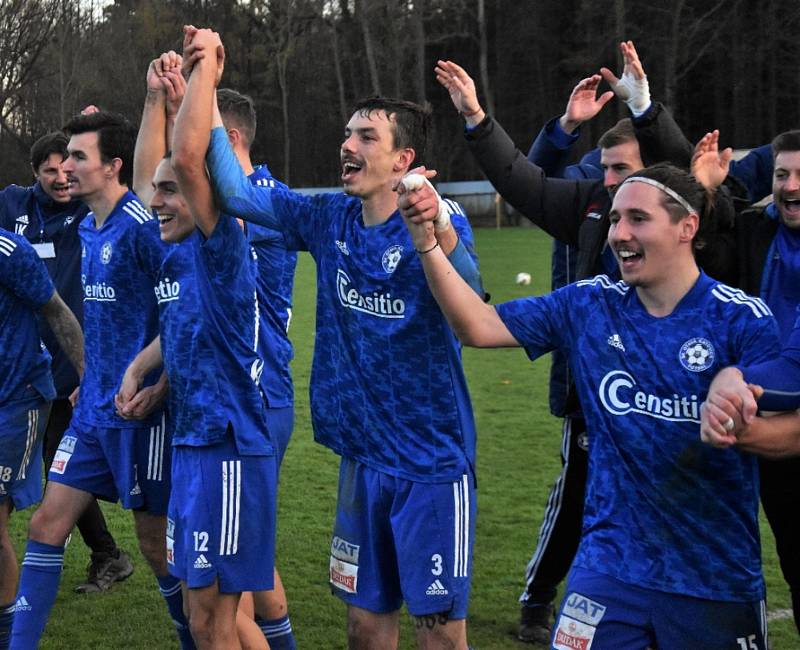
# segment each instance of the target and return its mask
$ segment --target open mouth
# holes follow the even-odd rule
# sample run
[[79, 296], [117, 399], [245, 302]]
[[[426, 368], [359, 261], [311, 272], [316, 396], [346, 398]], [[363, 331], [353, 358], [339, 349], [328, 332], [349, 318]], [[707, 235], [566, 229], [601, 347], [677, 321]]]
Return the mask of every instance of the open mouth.
[[164, 228], [168, 224], [174, 220], [175, 216], [171, 214], [159, 214], [158, 219], [159, 227]]
[[638, 252], [627, 249], [618, 249], [616, 253], [621, 265], [625, 269], [631, 268], [643, 258], [642, 254]]
[[348, 182], [352, 181], [355, 176], [361, 171], [362, 167], [359, 163], [350, 160], [346, 160], [342, 162], [342, 173], [341, 178], [343, 182]]

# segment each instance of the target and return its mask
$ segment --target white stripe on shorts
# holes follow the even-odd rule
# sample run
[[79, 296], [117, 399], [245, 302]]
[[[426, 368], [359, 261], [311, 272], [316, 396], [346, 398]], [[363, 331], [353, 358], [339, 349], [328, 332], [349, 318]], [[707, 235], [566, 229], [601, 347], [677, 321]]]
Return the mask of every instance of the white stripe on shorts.
[[237, 460], [223, 461], [222, 468], [222, 507], [219, 555], [235, 555], [238, 551], [239, 521], [239, 515], [241, 491], [241, 461]]
[[165, 415], [162, 414], [161, 424], [150, 428], [149, 449], [148, 457], [147, 480], [161, 481], [163, 476], [163, 462], [165, 438]]
[[455, 524], [454, 529], [454, 563], [453, 578], [468, 576], [470, 510], [468, 480], [468, 475], [463, 475], [461, 480], [453, 483]]
[[37, 434], [39, 413], [38, 409], [30, 409], [27, 414], [28, 420], [28, 427], [26, 437], [26, 441], [25, 450], [21, 461], [16, 480], [24, 480], [27, 474], [27, 470], [35, 442]]

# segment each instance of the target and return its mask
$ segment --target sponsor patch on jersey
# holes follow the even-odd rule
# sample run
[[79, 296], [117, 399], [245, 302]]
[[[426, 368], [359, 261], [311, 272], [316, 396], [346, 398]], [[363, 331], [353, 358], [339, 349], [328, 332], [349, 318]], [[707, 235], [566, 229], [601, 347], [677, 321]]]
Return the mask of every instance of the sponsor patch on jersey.
[[73, 436], [63, 436], [49, 470], [57, 474], [63, 474], [74, 452], [74, 450], [77, 440], [77, 438]]
[[691, 372], [701, 372], [709, 368], [713, 365], [715, 358], [715, 351], [711, 342], [704, 338], [700, 337], [696, 337], [688, 340], [680, 347], [679, 358], [682, 366]]
[[100, 259], [103, 264], [107, 264], [110, 262], [113, 250], [110, 242], [106, 241], [103, 245], [101, 249]]
[[404, 318], [405, 310], [405, 303], [402, 299], [394, 298], [390, 292], [382, 292], [374, 291], [368, 294], [364, 294], [354, 287], [350, 277], [340, 268], [337, 272], [336, 283], [337, 294], [341, 304], [346, 308], [381, 318], [400, 319]]
[[381, 262], [384, 270], [387, 274], [392, 274], [396, 269], [402, 257], [403, 248], [399, 245], [390, 246], [383, 254]]
[[676, 393], [658, 395], [646, 392], [638, 388], [637, 382], [631, 374], [622, 370], [611, 370], [603, 378], [597, 391], [603, 407], [613, 415], [621, 416], [630, 413], [635, 413], [673, 422], [689, 422], [700, 423], [699, 402], [697, 394], [680, 396]]
[[359, 545], [353, 544], [344, 539], [337, 536], [334, 536], [331, 543], [331, 556], [343, 561], [358, 565], [360, 547]]
[[347, 593], [356, 594], [357, 590], [358, 565], [342, 561], [331, 555], [329, 569], [329, 578], [331, 585]]

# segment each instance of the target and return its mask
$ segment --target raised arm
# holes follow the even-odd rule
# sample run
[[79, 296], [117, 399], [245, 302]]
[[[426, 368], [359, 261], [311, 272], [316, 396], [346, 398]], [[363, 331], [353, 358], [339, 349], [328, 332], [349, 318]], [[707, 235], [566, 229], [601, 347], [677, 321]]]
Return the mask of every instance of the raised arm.
[[547, 178], [542, 169], [528, 160], [517, 148], [499, 124], [480, 109], [471, 78], [461, 67], [451, 61], [440, 61], [436, 69], [437, 80], [448, 90], [455, 107], [461, 111], [466, 121], [468, 143], [480, 166], [494, 187], [509, 203], [555, 238], [570, 244], [576, 244], [578, 229], [589, 204], [604, 205], [608, 198], [601, 181], [571, 181]]
[[174, 120], [185, 85], [180, 75], [181, 57], [173, 51], [162, 54], [149, 64], [146, 77], [147, 91], [134, 154], [133, 179], [133, 190], [144, 204], [149, 207], [153, 192], [152, 182], [157, 166], [170, 148], [170, 122]]
[[224, 51], [218, 34], [208, 29], [202, 29], [195, 32], [184, 53], [187, 58], [191, 58], [194, 49], [201, 44], [206, 54], [194, 63], [184, 99], [176, 120], [171, 162], [177, 176], [179, 187], [187, 202], [198, 229], [207, 237], [211, 236], [219, 220], [219, 211], [215, 205], [210, 182], [205, 167], [205, 155], [208, 147], [214, 109], [216, 84], [224, 64]]
[[80, 377], [82, 378], [84, 369], [84, 342], [81, 327], [73, 313], [55, 291], [49, 301], [41, 308], [41, 312], [47, 321], [59, 344], [67, 356]]
[[493, 307], [484, 303], [482, 298], [458, 273], [437, 241], [434, 231], [431, 210], [426, 208], [425, 202], [414, 200], [417, 192], [401, 192], [398, 201], [398, 205], [411, 235], [413, 244], [420, 258], [431, 291], [454, 332], [463, 344], [476, 347], [511, 347], [520, 345], [504, 325]]

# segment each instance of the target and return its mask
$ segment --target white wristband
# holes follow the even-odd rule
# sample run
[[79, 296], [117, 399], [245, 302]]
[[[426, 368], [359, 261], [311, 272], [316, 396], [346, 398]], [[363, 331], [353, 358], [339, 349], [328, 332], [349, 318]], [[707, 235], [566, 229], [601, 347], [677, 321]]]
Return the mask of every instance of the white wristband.
[[433, 222], [435, 231], [440, 232], [446, 231], [450, 226], [450, 213], [445, 203], [428, 179], [424, 176], [420, 174], [408, 174], [400, 181], [407, 191], [414, 191], [419, 189], [425, 184], [432, 188], [436, 195], [438, 203], [438, 213]]

